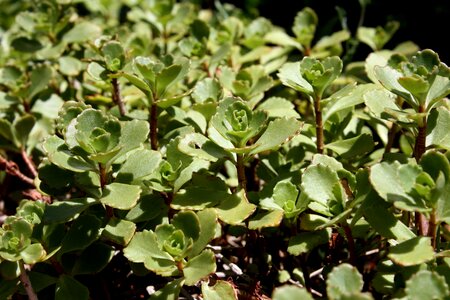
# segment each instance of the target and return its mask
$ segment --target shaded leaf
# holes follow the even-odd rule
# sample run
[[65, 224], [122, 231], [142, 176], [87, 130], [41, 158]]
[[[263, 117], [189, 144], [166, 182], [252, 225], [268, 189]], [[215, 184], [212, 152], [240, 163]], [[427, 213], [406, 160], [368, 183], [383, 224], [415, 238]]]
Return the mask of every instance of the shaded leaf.
[[420, 264], [434, 259], [434, 250], [431, 244], [431, 239], [428, 237], [415, 237], [390, 248], [389, 252], [388, 257], [397, 264], [404, 266], [411, 266]]

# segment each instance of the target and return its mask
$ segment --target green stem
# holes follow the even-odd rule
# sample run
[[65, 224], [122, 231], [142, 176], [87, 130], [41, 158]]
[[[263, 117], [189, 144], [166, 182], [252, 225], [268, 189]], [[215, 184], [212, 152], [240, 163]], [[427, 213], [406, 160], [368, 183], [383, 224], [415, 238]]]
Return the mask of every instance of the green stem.
[[317, 95], [314, 101], [315, 120], [316, 124], [316, 137], [317, 153], [322, 154], [323, 154], [324, 150], [324, 137], [323, 128], [322, 113], [320, 103], [321, 97]]
[[155, 102], [154, 101], [151, 105], [150, 114], [150, 139], [151, 149], [154, 150], [158, 150], [158, 141], [157, 132], [158, 134], [157, 106]]
[[244, 156], [243, 154], [237, 154], [237, 171], [239, 187], [245, 191], [247, 190], [247, 182], [245, 173]]
[[112, 99], [115, 104], [118, 105], [119, 110], [120, 114], [122, 117], [126, 115], [126, 109], [123, 102], [121, 95], [119, 83], [117, 78], [113, 78], [111, 79], [112, 89], [113, 87]]
[[38, 300], [37, 294], [35, 292], [31, 284], [31, 282], [26, 270], [25, 269], [24, 264], [21, 260], [19, 263], [20, 271], [20, 280], [28, 296], [28, 299], [31, 300]]

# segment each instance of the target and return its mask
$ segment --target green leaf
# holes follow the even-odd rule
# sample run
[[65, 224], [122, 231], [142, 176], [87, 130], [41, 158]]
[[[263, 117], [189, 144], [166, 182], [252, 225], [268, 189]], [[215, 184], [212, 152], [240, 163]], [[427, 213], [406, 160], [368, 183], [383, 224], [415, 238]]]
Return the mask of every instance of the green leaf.
[[179, 229], [182, 230], [186, 237], [191, 238], [195, 240], [199, 237], [200, 227], [199, 219], [195, 213], [191, 211], [181, 211], [174, 216], [171, 222], [173, 226], [174, 226]]
[[50, 162], [56, 165], [61, 168], [69, 170], [75, 172], [79, 172], [92, 171], [96, 170], [95, 167], [81, 158], [72, 154], [62, 139], [55, 135], [54, 135], [47, 138], [44, 142], [43, 147], [45, 151]]
[[124, 67], [125, 63], [125, 53], [123, 48], [119, 42], [115, 41], [110, 41], [106, 43], [105, 43], [101, 50], [103, 54], [105, 60], [106, 66], [109, 71], [116, 72], [120, 70]]
[[207, 245], [210, 242], [214, 239], [216, 232], [216, 227], [218, 223], [217, 218], [217, 214], [215, 210], [211, 208], [207, 208], [202, 210], [197, 213], [198, 221], [199, 219], [200, 229], [199, 236], [194, 241], [193, 247], [189, 253], [189, 256], [192, 257], [200, 253]]
[[126, 220], [136, 223], [151, 220], [155, 218], [163, 212], [167, 207], [162, 196], [158, 193], [155, 194], [145, 195], [141, 197], [137, 205], [130, 210], [128, 212], [125, 217]]
[[260, 211], [253, 217], [249, 220], [248, 224], [248, 228], [251, 230], [255, 230], [264, 228], [269, 227], [278, 227], [281, 222], [283, 218], [284, 212], [283, 210], [272, 210], [270, 211]]
[[296, 256], [301, 255], [299, 254], [307, 253], [311, 251], [316, 247], [320, 245], [328, 243], [328, 242], [331, 237], [331, 229], [323, 229], [325, 230], [310, 232], [304, 232], [290, 238], [287, 250], [289, 254]]
[[7, 140], [13, 142], [15, 138], [14, 132], [13, 130], [13, 126], [8, 120], [4, 119], [0, 119], [0, 136], [4, 137]]
[[212, 78], [205, 78], [205, 79], [197, 81], [193, 91], [192, 96], [196, 103], [213, 102], [218, 102], [223, 92], [222, 88], [217, 80]]
[[267, 127], [267, 128], [261, 136], [255, 143], [256, 147], [251, 150], [249, 154], [256, 154], [264, 151], [276, 149], [281, 145], [287, 142], [300, 132], [303, 123], [293, 118], [281, 118], [270, 122]]
[[43, 261], [46, 256], [46, 252], [41, 243], [35, 243], [28, 246], [23, 250], [22, 250], [20, 254], [23, 260], [26, 264], [30, 264], [32, 265], [37, 263], [38, 262]]
[[393, 163], [384, 162], [373, 166], [370, 173], [370, 180], [374, 188], [381, 197], [387, 201], [393, 203], [397, 208], [412, 211], [427, 211], [423, 198], [411, 196], [417, 177], [420, 175], [421, 171], [420, 167], [411, 164], [403, 165], [396, 161]]
[[183, 274], [185, 279], [185, 284], [190, 286], [195, 285], [198, 281], [212, 273], [216, 271], [216, 266], [214, 254], [211, 250], [204, 250], [202, 253], [189, 260], [185, 266], [183, 270]]
[[103, 237], [117, 244], [125, 246], [129, 243], [133, 236], [135, 232], [136, 228], [136, 224], [129, 221], [116, 218], [112, 217], [109, 221], [102, 232], [102, 237]]
[[36, 122], [35, 118], [32, 114], [28, 114], [23, 116], [22, 116], [16, 120], [15, 121], [13, 125], [16, 139], [19, 144], [17, 145], [20, 147], [25, 147], [26, 144], [28, 140], [29, 135], [34, 126]]
[[361, 156], [372, 151], [375, 145], [373, 138], [371, 134], [362, 134], [360, 135], [349, 139], [336, 141], [325, 145], [325, 149], [326, 148], [331, 150], [342, 157], [342, 158], [349, 159]]
[[310, 96], [314, 96], [314, 89], [311, 83], [304, 78], [300, 72], [300, 62], [295, 63], [286, 63], [279, 71], [278, 76], [282, 83], [287, 86], [292, 88], [298, 91], [306, 94]]
[[48, 87], [48, 85], [52, 77], [52, 69], [48, 66], [43, 65], [32, 70], [30, 80], [31, 80], [31, 84], [28, 90], [28, 99], [30, 99]]
[[11, 42], [11, 47], [20, 52], [31, 53], [35, 52], [43, 48], [44, 46], [39, 41], [34, 39], [30, 39], [26, 37], [20, 37], [13, 39]]
[[217, 177], [200, 174], [193, 174], [191, 182], [189, 185], [185, 186], [185, 190], [182, 190], [176, 193], [170, 207], [178, 210], [183, 209], [201, 210], [210, 207], [214, 207], [222, 201], [227, 201], [233, 197], [228, 193], [228, 189], [225, 183]]
[[67, 43], [81, 43], [89, 41], [94, 39], [100, 36], [102, 31], [100, 27], [93, 23], [85, 21], [77, 24], [63, 36], [62, 40]]
[[292, 30], [296, 36], [298, 41], [307, 48], [309, 48], [314, 37], [316, 29], [318, 23], [318, 19], [317, 15], [314, 10], [308, 7], [306, 7], [299, 11], [295, 17], [294, 24]]
[[450, 125], [450, 111], [443, 107], [439, 107], [430, 113], [427, 123], [427, 133], [426, 142], [427, 146], [431, 145], [446, 149], [450, 149], [450, 133], [448, 129]]
[[81, 71], [83, 67], [83, 65], [80, 60], [77, 59], [71, 56], [63, 56], [58, 59], [59, 69], [62, 74], [69, 76], [74, 76], [78, 75]]
[[101, 221], [96, 217], [92, 215], [82, 215], [75, 220], [68, 231], [62, 242], [61, 249], [59, 253], [62, 254], [71, 251], [84, 249], [96, 240], [97, 240], [100, 235]]
[[55, 292], [55, 300], [89, 300], [89, 292], [88, 288], [72, 277], [67, 275], [61, 275], [56, 285]]
[[116, 157], [117, 158], [127, 153], [131, 150], [140, 147], [148, 138], [149, 131], [150, 131], [148, 122], [141, 120], [134, 119], [134, 120], [129, 121], [122, 123], [121, 133], [119, 139], [119, 144], [121, 148]]
[[28, 273], [30, 280], [31, 284], [35, 292], [38, 292], [48, 287], [57, 283], [58, 279], [58, 278], [49, 275], [44, 273], [31, 271]]
[[100, 202], [111, 207], [119, 209], [131, 209], [136, 205], [142, 190], [139, 186], [119, 183], [114, 182], [105, 186], [102, 193], [102, 197], [100, 198]]
[[216, 208], [217, 213], [219, 218], [223, 221], [228, 224], [237, 224], [243, 221], [249, 217], [256, 209], [255, 205], [248, 202], [246, 195], [244, 190], [243, 190], [223, 200]]
[[73, 199], [62, 201], [55, 201], [51, 204], [46, 207], [43, 218], [43, 222], [47, 224], [56, 223], [61, 223], [70, 221], [77, 217], [77, 216], [91, 205], [97, 202], [94, 198], [81, 198], [79, 199]]
[[280, 118], [284, 117], [289, 118], [300, 118], [300, 116], [296, 110], [293, 103], [284, 98], [278, 97], [270, 97], [260, 104], [257, 109], [265, 111], [269, 117], [274, 118]]
[[433, 260], [434, 258], [434, 250], [431, 244], [431, 239], [428, 237], [415, 237], [390, 248], [389, 252], [388, 257], [397, 264], [404, 266], [411, 266], [416, 265]]
[[369, 191], [361, 207], [361, 209], [367, 222], [379, 233], [384, 237], [394, 239], [400, 242], [408, 240], [415, 237], [415, 235], [404, 223], [397, 219], [391, 211], [387, 209], [388, 204], [384, 201], [378, 195], [373, 189], [369, 188]]
[[338, 112], [355, 106], [364, 102], [364, 97], [367, 93], [377, 89], [377, 86], [374, 84], [364, 84], [360, 85], [349, 85], [338, 92], [334, 94], [327, 99], [322, 100], [325, 101], [329, 99], [330, 101], [325, 105], [324, 110], [323, 122], [325, 123], [332, 115]]
[[408, 298], [412, 300], [431, 299], [444, 299], [450, 295], [448, 286], [443, 277], [433, 272], [426, 270], [421, 270], [413, 275], [406, 283], [405, 292]]
[[189, 70], [190, 65], [190, 61], [186, 60], [180, 60], [180, 62], [163, 69], [156, 77], [156, 88], [157, 86], [156, 92], [159, 98], [163, 98], [168, 88], [180, 81], [185, 77]]
[[184, 282], [184, 278], [180, 278], [174, 280], [170, 282], [163, 288], [157, 291], [151, 295], [150, 300], [177, 300], [182, 286], [183, 286]]
[[131, 261], [137, 263], [142, 263], [146, 261], [150, 257], [158, 258], [166, 260], [173, 261], [173, 257], [159, 248], [157, 238], [155, 232], [145, 230], [141, 232], [136, 232], [134, 236], [128, 245], [123, 251], [126, 258]]
[[344, 263], [336, 267], [328, 274], [327, 281], [327, 296], [331, 299], [341, 299], [341, 296], [352, 294], [360, 292], [363, 287], [364, 283], [362, 276], [357, 269], [352, 266], [348, 264]]
[[291, 285], [285, 285], [275, 289], [273, 292], [272, 297], [273, 300], [287, 300], [298, 299], [309, 300], [313, 300], [312, 296], [306, 289]]
[[405, 99], [411, 106], [416, 107], [418, 105], [415, 101], [412, 95], [408, 90], [401, 86], [398, 80], [402, 75], [400, 72], [388, 66], [384, 67], [374, 67], [374, 75], [381, 84], [387, 89], [397, 95]]
[[202, 284], [202, 294], [205, 300], [237, 300], [237, 293], [233, 286], [229, 282], [221, 280], [217, 280], [213, 286], [209, 286], [208, 283], [204, 282]]
[[149, 175], [156, 171], [162, 160], [161, 154], [159, 152], [145, 149], [139, 149], [128, 154], [124, 164], [120, 168], [116, 178], [116, 182], [127, 183], [131, 183], [135, 182], [140, 179]]
[[102, 243], [98, 242], [94, 243], [86, 248], [77, 259], [72, 270], [72, 275], [85, 274], [94, 274], [99, 272], [103, 270], [108, 264], [112, 259], [114, 255], [114, 249], [112, 246]]
[[331, 207], [327, 204], [329, 204], [331, 200], [336, 200], [334, 193], [333, 187], [340, 183], [337, 173], [328, 167], [320, 164], [313, 166], [309, 166], [304, 172], [302, 178], [302, 182], [301, 186], [302, 190], [307, 196], [307, 197], [323, 206], [325, 210], [329, 215]]

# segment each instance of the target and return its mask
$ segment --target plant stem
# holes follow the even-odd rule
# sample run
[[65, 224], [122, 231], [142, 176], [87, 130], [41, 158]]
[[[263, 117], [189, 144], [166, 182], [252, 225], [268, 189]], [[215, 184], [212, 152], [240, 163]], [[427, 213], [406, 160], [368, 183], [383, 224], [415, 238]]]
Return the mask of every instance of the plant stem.
[[19, 169], [16, 163], [15, 162], [6, 160], [3, 156], [0, 156], [0, 170], [4, 170], [9, 174], [13, 176], [17, 177], [24, 182], [30, 184], [28, 185], [34, 186], [34, 180], [23, 174]]
[[356, 259], [355, 244], [351, 230], [350, 226], [348, 225], [346, 221], [345, 220], [342, 224], [348, 244], [349, 257], [350, 261], [351, 264], [354, 265], [356, 264]]
[[436, 248], [437, 242], [437, 227], [438, 229], [436, 217], [436, 212], [437, 211], [433, 210], [430, 215], [429, 225], [428, 230], [428, 236], [431, 237], [431, 244], [433, 248]]
[[20, 271], [20, 280], [28, 296], [28, 299], [31, 300], [38, 300], [37, 294], [35, 292], [31, 284], [31, 282], [27, 273], [25, 269], [24, 264], [21, 260], [19, 263]]
[[244, 158], [243, 154], [237, 154], [237, 168], [238, 182], [241, 189], [247, 190], [247, 182], [245, 173]]
[[[425, 115], [419, 124], [418, 129], [418, 134], [416, 138], [414, 150], [414, 157], [418, 163], [425, 151], [426, 141], [427, 119]], [[418, 230], [419, 235], [424, 236], [428, 234], [430, 225], [427, 221], [424, 215], [416, 211], [415, 216], [415, 220], [416, 226]], [[426, 110], [424, 105], [420, 105], [418, 111], [420, 113], [424, 113]]]
[[21, 155], [26, 165], [30, 171], [34, 178], [38, 176], [38, 172], [37, 171], [34, 163], [31, 159], [26, 152], [24, 148], [22, 148], [21, 151]]
[[314, 101], [315, 120], [316, 124], [316, 137], [317, 153], [322, 154], [323, 154], [324, 148], [324, 135], [323, 131], [322, 114], [320, 103], [321, 97], [317, 95]]
[[[424, 116], [421, 121], [421, 124], [419, 124], [418, 129], [418, 134], [416, 138], [414, 150], [414, 157], [418, 163], [421, 157], [424, 153], [425, 152], [426, 140], [427, 120], [426, 116]], [[425, 111], [425, 106], [420, 104], [418, 113], [424, 113]]]
[[158, 130], [157, 125], [158, 127], [157, 112], [157, 106], [155, 102], [154, 101], [151, 105], [150, 114], [150, 139], [151, 149], [154, 150], [158, 150], [158, 140], [157, 136]]
[[119, 83], [117, 78], [113, 78], [111, 79], [112, 89], [113, 87], [112, 99], [115, 104], [118, 105], [119, 110], [120, 114], [122, 117], [126, 115], [126, 109], [123, 102], [121, 95]]
[[385, 153], [390, 153], [394, 142], [395, 136], [398, 130], [398, 126], [396, 123], [392, 123], [391, 127], [389, 128], [388, 135], [388, 139], [385, 148]]

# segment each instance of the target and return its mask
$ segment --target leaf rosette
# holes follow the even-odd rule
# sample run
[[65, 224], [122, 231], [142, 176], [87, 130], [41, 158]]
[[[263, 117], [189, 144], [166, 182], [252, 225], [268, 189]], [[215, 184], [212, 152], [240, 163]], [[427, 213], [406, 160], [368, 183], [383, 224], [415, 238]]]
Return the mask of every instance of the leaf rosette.
[[267, 119], [266, 113], [262, 111], [257, 111], [253, 112], [247, 105], [246, 103], [236, 98], [227, 98], [219, 104], [218, 111], [211, 121], [214, 128], [224, 137], [231, 141], [235, 147], [240, 148], [244, 147], [249, 140], [260, 132], [265, 124]]
[[321, 98], [326, 88], [341, 74], [343, 65], [341, 59], [336, 56], [328, 57], [321, 61], [315, 58], [305, 57], [300, 62], [294, 63], [286, 63], [281, 69], [279, 73], [279, 77], [283, 84], [295, 89], [296, 90], [304, 93], [312, 97], [317, 97]]
[[81, 149], [88, 154], [88, 157], [96, 162], [105, 164], [113, 158], [121, 149], [121, 145], [119, 144], [121, 132], [121, 126], [119, 120], [113, 116], [104, 114], [101, 111], [89, 108], [85, 110], [69, 123], [66, 133], [66, 143], [70, 149]]
[[433, 108], [436, 103], [450, 93], [450, 68], [441, 62], [437, 54], [431, 50], [427, 49], [419, 52], [409, 60], [405, 56], [397, 54], [392, 56], [388, 61], [387, 66], [375, 68], [375, 75], [383, 86], [395, 94], [405, 99], [411, 106], [417, 110], [419, 106], [424, 106], [428, 112]]

